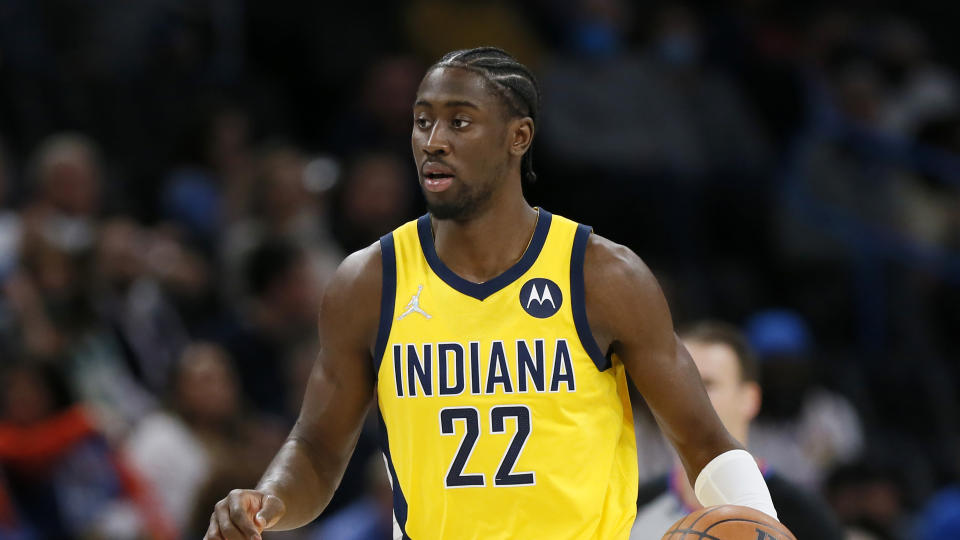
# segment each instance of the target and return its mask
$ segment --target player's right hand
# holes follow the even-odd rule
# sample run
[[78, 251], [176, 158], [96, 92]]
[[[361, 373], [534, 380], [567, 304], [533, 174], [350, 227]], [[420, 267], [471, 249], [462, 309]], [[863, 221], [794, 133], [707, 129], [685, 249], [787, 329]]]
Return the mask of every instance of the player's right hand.
[[284, 503], [276, 496], [259, 491], [235, 489], [216, 504], [204, 540], [260, 540], [262, 531], [275, 525], [283, 515], [286, 509]]

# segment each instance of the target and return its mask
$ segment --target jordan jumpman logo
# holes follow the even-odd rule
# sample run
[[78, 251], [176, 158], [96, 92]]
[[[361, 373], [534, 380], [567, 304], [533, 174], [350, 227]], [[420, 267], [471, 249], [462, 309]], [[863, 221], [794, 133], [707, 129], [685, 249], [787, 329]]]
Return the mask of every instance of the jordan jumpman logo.
[[419, 313], [429, 320], [433, 317], [420, 308], [419, 303], [419, 298], [423, 288], [422, 284], [418, 286], [417, 294], [413, 295], [409, 303], [407, 304], [406, 309], [397, 319], [400, 320], [413, 313]]

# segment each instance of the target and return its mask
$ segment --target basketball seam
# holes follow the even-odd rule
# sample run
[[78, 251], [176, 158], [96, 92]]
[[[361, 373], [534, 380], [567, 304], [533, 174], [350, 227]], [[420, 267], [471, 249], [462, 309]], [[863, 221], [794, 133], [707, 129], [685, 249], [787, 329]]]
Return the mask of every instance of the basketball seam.
[[711, 513], [720, 509], [724, 507], [718, 506], [707, 510], [699, 516], [691, 523], [686, 527], [693, 527], [699, 521]]
[[704, 531], [705, 532], [709, 531], [712, 528], [723, 523], [735, 521], [751, 523], [768, 527], [774, 530], [780, 534], [786, 536], [787, 532], [771, 524], [746, 518], [736, 517], [738, 518], [730, 518], [718, 521], [708, 526]]
[[683, 533], [683, 536], [680, 537], [680, 540], [684, 540], [687, 534], [698, 534], [697, 540], [723, 540], [709, 534], [705, 531], [698, 531], [688, 528], [685, 529], [675, 529], [667, 531], [663, 536], [676, 534]]

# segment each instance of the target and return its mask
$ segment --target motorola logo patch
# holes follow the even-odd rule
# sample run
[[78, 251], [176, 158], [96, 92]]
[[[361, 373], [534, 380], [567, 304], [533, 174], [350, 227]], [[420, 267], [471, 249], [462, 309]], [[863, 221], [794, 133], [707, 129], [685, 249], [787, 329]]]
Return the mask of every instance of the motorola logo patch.
[[520, 290], [519, 301], [524, 310], [530, 315], [537, 318], [547, 318], [557, 313], [562, 304], [563, 299], [561, 290], [557, 284], [547, 278], [532, 278], [525, 283]]

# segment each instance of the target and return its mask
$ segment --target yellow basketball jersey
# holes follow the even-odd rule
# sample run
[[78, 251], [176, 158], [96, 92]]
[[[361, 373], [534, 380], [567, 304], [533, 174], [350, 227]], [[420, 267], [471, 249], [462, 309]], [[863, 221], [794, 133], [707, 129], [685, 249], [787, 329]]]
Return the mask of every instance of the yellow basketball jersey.
[[540, 209], [533, 237], [522, 259], [500, 276], [478, 285], [453, 273], [437, 256], [428, 215], [404, 225], [380, 239], [384, 273], [380, 325], [374, 358], [385, 454], [394, 489], [395, 537], [414, 539], [627, 539], [635, 515], [638, 477], [633, 422], [624, 367], [616, 357], [604, 357], [588, 328], [584, 302], [583, 260], [590, 229]]

